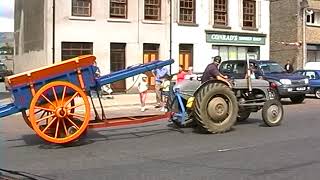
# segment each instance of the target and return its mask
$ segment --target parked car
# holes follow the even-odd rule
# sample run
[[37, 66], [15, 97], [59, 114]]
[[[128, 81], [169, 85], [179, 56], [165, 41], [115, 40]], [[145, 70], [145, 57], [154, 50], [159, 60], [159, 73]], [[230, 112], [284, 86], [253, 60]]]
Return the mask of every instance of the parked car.
[[13, 74], [13, 72], [12, 71], [7, 69], [7, 67], [4, 63], [0, 63], [0, 81], [4, 81], [4, 78], [7, 76], [9, 76]]
[[309, 79], [310, 93], [315, 95], [316, 97], [316, 98], [320, 99], [320, 70], [298, 70], [293, 73], [298, 74], [300, 74], [308, 78]]
[[304, 70], [320, 70], [320, 62], [307, 62], [305, 65]]
[[[254, 66], [256, 70], [255, 75], [256, 73], [256, 78], [261, 78], [266, 80], [270, 82], [270, 86], [273, 90], [273, 94], [275, 98], [279, 99], [284, 98], [290, 98], [292, 102], [297, 103], [301, 103], [305, 100], [305, 96], [309, 91], [310, 87], [309, 86], [309, 80], [301, 74], [297, 74], [287, 73], [281, 65], [276, 62], [267, 60], [251, 60], [250, 64]], [[237, 79], [241, 79], [246, 77], [247, 69], [247, 65], [246, 61], [242, 60], [231, 60], [222, 62], [219, 68], [221, 73], [229, 76], [229, 77]]]

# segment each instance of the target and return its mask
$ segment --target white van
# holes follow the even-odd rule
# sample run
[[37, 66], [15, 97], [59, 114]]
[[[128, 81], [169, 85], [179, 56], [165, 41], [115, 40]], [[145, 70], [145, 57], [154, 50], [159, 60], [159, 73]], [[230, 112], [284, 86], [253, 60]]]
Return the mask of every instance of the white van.
[[320, 70], [320, 62], [307, 62], [304, 69], [307, 70]]

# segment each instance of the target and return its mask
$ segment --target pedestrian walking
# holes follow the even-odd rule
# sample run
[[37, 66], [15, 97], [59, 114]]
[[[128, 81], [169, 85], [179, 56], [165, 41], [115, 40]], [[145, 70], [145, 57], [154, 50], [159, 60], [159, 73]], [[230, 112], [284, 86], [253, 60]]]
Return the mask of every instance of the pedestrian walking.
[[167, 104], [168, 98], [170, 95], [170, 81], [169, 76], [167, 73], [164, 77], [163, 81], [161, 85], [162, 91], [162, 99], [161, 110], [159, 111], [166, 112], [167, 112], [167, 106], [166, 108]]
[[166, 75], [168, 75], [168, 71], [167, 68], [163, 67], [162, 68], [158, 68], [152, 71], [152, 72], [155, 77], [155, 87], [156, 99], [157, 105], [156, 103], [155, 108], [160, 108], [161, 106], [162, 101], [161, 92], [161, 86], [163, 78]]
[[141, 75], [141, 80], [139, 81], [138, 86], [139, 93], [141, 106], [141, 111], [144, 112], [146, 110], [145, 105], [147, 94], [148, 88], [149, 84], [148, 86], [147, 76], [144, 74]]

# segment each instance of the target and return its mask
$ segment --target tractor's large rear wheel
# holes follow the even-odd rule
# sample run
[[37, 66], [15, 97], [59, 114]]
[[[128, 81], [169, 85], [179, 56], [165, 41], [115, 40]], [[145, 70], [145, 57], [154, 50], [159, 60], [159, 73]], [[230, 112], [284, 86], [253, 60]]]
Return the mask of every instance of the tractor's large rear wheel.
[[230, 130], [235, 123], [237, 119], [238, 113], [238, 109], [237, 100], [234, 94], [229, 87], [222, 83], [210, 83], [203, 86], [195, 95], [195, 111], [194, 115], [196, 120], [203, 129], [204, 130], [211, 133], [222, 133]]

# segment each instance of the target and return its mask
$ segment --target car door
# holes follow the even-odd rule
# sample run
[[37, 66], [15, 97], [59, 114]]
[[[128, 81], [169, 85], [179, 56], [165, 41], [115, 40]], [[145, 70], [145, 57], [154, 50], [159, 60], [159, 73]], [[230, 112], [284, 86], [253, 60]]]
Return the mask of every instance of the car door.
[[309, 79], [309, 85], [312, 90], [313, 90], [318, 87], [320, 86], [319, 76], [316, 72], [316, 71], [307, 70], [304, 75]]

